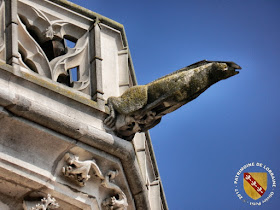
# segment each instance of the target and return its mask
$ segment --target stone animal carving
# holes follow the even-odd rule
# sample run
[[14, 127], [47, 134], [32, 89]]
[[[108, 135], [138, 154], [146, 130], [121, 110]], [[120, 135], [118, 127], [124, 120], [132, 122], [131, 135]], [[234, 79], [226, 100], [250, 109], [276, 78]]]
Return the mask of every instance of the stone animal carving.
[[55, 198], [52, 198], [50, 194], [49, 195], [48, 193], [47, 198], [45, 198], [41, 199], [41, 203], [37, 204], [36, 206], [31, 208], [30, 210], [46, 210], [59, 208], [59, 204], [57, 203]]
[[62, 173], [66, 176], [71, 178], [77, 181], [80, 186], [84, 186], [86, 181], [90, 178], [90, 177], [89, 173], [91, 168], [93, 168], [95, 172], [95, 175], [99, 177], [100, 179], [104, 179], [104, 177], [102, 174], [102, 173], [96, 163], [95, 160], [90, 160], [80, 161], [78, 157], [68, 153], [65, 155], [65, 159], [66, 161], [69, 165], [62, 168]]
[[107, 126], [113, 129], [116, 134], [120, 137], [127, 140], [132, 140], [136, 132], [145, 132], [159, 123], [162, 116], [175, 110], [196, 98], [203, 92], [212, 85], [217, 82], [235, 75], [239, 73], [236, 69], [241, 69], [241, 67], [233, 62], [208, 61], [203, 60], [174, 72], [145, 85], [134, 86], [125, 91], [120, 97], [108, 97], [107, 104], [110, 110], [110, 115], [103, 121]]
[[78, 156], [76, 156], [70, 153], [66, 153], [64, 158], [68, 165], [62, 168], [62, 173], [66, 176], [70, 178], [75, 180], [81, 187], [85, 186], [85, 182], [90, 178], [89, 174], [91, 169], [93, 169], [96, 175], [101, 181], [101, 185], [105, 188], [111, 190], [110, 196], [105, 198], [102, 202], [103, 210], [126, 210], [128, 205], [126, 196], [124, 192], [122, 191], [120, 187], [115, 184], [115, 177], [119, 174], [118, 170], [109, 170], [104, 176], [101, 171], [99, 167], [94, 160], [88, 160], [80, 161]]
[[122, 190], [117, 185], [113, 183], [115, 178], [118, 174], [118, 171], [116, 170], [114, 171], [110, 171], [105, 175], [105, 179], [102, 181], [102, 185], [106, 188], [113, 190], [115, 193], [115, 195], [107, 198], [102, 202], [102, 204], [105, 208], [107, 210], [126, 210], [128, 205], [126, 196]]

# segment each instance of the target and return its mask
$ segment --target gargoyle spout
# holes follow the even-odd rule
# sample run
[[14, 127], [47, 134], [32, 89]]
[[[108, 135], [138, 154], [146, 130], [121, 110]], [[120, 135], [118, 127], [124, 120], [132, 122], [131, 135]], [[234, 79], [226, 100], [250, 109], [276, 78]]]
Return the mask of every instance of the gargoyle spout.
[[203, 92], [212, 85], [217, 82], [235, 75], [239, 73], [236, 69], [241, 69], [241, 67], [234, 62], [214, 61], [209, 61], [203, 60], [174, 72], [145, 85], [134, 86], [125, 91], [120, 97], [109, 97], [107, 101], [110, 111], [110, 115], [103, 121], [107, 126], [113, 129], [116, 134], [120, 137], [127, 140], [132, 140], [136, 132], [145, 132], [159, 123], [161, 119], [161, 117], [175, 110], [199, 96]]

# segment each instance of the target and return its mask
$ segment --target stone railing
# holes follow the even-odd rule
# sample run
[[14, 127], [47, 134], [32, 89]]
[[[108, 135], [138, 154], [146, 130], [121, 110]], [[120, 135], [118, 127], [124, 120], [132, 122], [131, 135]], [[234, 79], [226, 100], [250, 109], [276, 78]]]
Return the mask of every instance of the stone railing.
[[[55, 1], [17, 0], [6, 1], [0, 0], [0, 60], [14, 66], [17, 66], [19, 71], [25, 71], [34, 72], [55, 82], [59, 83], [86, 94], [89, 98], [98, 102], [100, 106], [104, 111], [104, 103], [109, 96], [117, 96], [121, 94], [129, 87], [136, 84], [133, 67], [128, 48], [124, 30], [122, 25], [97, 14], [65, 1]], [[71, 10], [66, 9], [62, 6], [71, 7]]]

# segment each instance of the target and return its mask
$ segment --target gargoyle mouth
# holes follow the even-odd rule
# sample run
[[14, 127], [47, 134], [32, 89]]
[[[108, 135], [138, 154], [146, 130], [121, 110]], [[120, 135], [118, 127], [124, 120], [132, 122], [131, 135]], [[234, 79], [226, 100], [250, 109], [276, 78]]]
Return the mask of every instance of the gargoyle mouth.
[[222, 67], [222, 72], [224, 72], [222, 77], [225, 77], [222, 79], [225, 79], [232, 76], [239, 74], [239, 70], [242, 68], [240, 66], [233, 62], [229, 62], [225, 61], [227, 62], [216, 62], [218, 65], [222, 65], [219, 67]]
[[233, 62], [224, 62], [227, 64], [227, 68], [226, 71], [231, 72], [232, 72], [232, 76], [233, 75], [239, 74], [239, 72], [242, 68], [237, 64]]
[[239, 70], [243, 69], [237, 64], [233, 62], [226, 62], [227, 66], [228, 66], [228, 70], [231, 70], [239, 72]]
[[233, 62], [229, 61], [206, 61], [204, 62], [211, 63], [215, 63], [219, 66], [218, 68], [229, 73], [231, 72], [234, 75], [239, 73], [239, 70], [243, 69], [237, 64]]

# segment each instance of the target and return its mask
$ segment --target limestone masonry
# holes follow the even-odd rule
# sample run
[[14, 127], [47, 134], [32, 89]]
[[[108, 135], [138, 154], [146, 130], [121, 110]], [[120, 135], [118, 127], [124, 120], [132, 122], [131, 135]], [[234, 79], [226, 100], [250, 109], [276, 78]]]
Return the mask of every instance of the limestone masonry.
[[148, 131], [137, 133], [131, 142], [117, 136], [111, 128], [104, 125], [103, 121], [109, 116], [110, 111], [106, 103], [108, 97], [119, 97], [129, 88], [137, 84], [123, 26], [114, 21], [64, 0], [0, 0], [0, 139], [0, 210], [60, 209], [64, 210], [109, 209], [168, 210]]
[[114, 21], [64, 0], [0, 0], [0, 210], [38, 210], [42, 209], [81, 210], [162, 210], [168, 209], [148, 130], [158, 124], [163, 116], [177, 109], [196, 98], [209, 87], [219, 81], [236, 75], [241, 67], [233, 62], [203, 60], [144, 85], [137, 85], [135, 74], [123, 26]]

